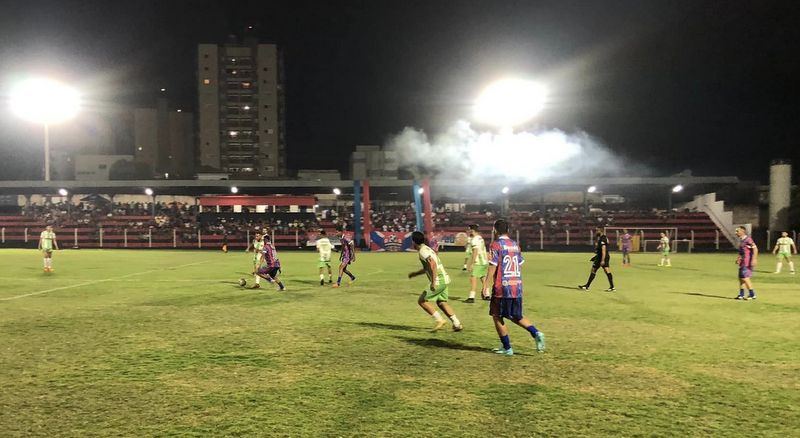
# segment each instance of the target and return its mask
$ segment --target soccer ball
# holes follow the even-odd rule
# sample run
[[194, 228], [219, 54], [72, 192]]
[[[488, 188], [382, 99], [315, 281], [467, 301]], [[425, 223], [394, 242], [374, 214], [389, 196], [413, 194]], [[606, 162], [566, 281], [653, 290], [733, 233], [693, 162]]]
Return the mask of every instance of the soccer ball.
[[246, 280], [244, 278], [240, 278], [238, 284], [240, 285], [238, 286], [244, 287], [246, 284]]

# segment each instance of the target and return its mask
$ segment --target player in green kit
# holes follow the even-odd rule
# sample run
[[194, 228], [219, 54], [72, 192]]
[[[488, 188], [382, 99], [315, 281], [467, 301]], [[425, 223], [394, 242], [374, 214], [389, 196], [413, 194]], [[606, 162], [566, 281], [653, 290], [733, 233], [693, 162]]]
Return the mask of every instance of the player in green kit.
[[316, 247], [319, 253], [319, 260], [318, 264], [320, 280], [320, 285], [324, 287], [324, 271], [327, 266], [328, 279], [329, 277], [328, 283], [332, 283], [331, 255], [333, 246], [328, 238], [325, 230], [321, 230], [319, 236], [316, 241]]
[[[467, 270], [471, 272], [471, 289], [465, 303], [473, 303], [478, 285], [482, 286], [488, 271], [488, 258], [484, 240], [478, 230], [478, 224], [473, 224], [469, 226], [468, 231], [470, 237], [468, 245], [471, 249], [471, 256], [467, 264]], [[482, 293], [483, 299], [488, 299], [487, 294]]]
[[471, 239], [468, 233], [467, 240], [467, 241], [465, 245], [465, 256], [464, 263], [462, 269], [462, 271], [467, 271], [468, 263], [472, 258], [472, 252]]
[[670, 242], [669, 238], [666, 233], [662, 232], [658, 247], [662, 254], [662, 258], [658, 266], [664, 266], [671, 267], [670, 252]]
[[57, 239], [52, 226], [48, 225], [45, 230], [41, 232], [38, 247], [39, 250], [43, 252], [43, 256], [44, 272], [53, 272], [52, 263], [52, 255], [53, 251], [58, 249]]
[[245, 251], [248, 252], [252, 249], [254, 254], [253, 259], [253, 269], [252, 273], [254, 274], [258, 271], [261, 255], [264, 245], [263, 237], [260, 232], [256, 232], [255, 237], [250, 247]]
[[438, 308], [451, 320], [454, 332], [463, 330], [463, 326], [448, 303], [448, 285], [451, 280], [437, 254], [426, 244], [424, 233], [415, 230], [412, 234], [412, 241], [415, 249], [417, 250], [422, 269], [409, 273], [407, 277], [412, 278], [426, 273], [430, 283], [429, 287], [419, 295], [418, 303], [426, 312], [434, 318], [435, 323], [433, 331], [440, 329], [447, 323], [438, 310], [430, 302], [435, 301]]
[[784, 231], [776, 242], [773, 252], [773, 254], [777, 254], [777, 264], [775, 274], [779, 274], [782, 268], [784, 259], [788, 264], [790, 269], [790, 274], [795, 275], [795, 269], [793, 261], [791, 259], [792, 254], [797, 255], [797, 248], [792, 238], [788, 237], [788, 232]]

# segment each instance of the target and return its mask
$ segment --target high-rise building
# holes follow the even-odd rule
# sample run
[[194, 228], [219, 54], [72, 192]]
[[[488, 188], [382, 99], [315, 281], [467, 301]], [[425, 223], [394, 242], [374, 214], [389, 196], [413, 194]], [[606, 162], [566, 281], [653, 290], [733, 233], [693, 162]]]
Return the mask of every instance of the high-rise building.
[[198, 48], [199, 146], [200, 155], [198, 163], [201, 171], [223, 171], [240, 178], [277, 178], [286, 176], [285, 103], [283, 84], [283, 67], [281, 53], [275, 44], [260, 44], [256, 39], [246, 38], [243, 43], [233, 43], [224, 45], [200, 44]]
[[195, 140], [193, 114], [179, 110], [169, 110], [166, 98], [158, 98], [156, 108], [139, 108], [134, 110], [134, 156], [136, 162], [144, 163], [152, 175], [168, 175], [172, 178], [191, 178], [194, 174]]

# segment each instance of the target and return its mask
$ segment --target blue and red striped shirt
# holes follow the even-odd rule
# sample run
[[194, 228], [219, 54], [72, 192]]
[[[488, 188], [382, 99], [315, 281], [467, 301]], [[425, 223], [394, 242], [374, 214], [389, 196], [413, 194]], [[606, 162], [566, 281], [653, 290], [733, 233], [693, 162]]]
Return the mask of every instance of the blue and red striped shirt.
[[262, 250], [262, 254], [264, 255], [264, 259], [268, 267], [273, 268], [279, 268], [281, 267], [277, 252], [273, 244], [269, 241], [265, 241]]
[[741, 240], [739, 248], [739, 263], [740, 267], [744, 267], [752, 270], [753, 252], [755, 245], [753, 240], [750, 236], [746, 236], [745, 238]]
[[341, 242], [341, 249], [340, 260], [352, 260], [352, 250], [351, 241], [344, 236], [342, 236], [340, 240]]
[[521, 272], [521, 265], [525, 262], [518, 244], [506, 235], [502, 235], [490, 245], [490, 256], [489, 263], [497, 267], [494, 275], [493, 292], [493, 296], [497, 298], [521, 298], [523, 293], [523, 288]]

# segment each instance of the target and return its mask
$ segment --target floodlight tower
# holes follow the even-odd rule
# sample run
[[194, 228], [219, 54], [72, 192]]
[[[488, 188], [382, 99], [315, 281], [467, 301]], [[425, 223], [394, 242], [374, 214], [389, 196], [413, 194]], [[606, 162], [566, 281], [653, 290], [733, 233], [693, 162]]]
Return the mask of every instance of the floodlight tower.
[[12, 111], [20, 117], [26, 120], [41, 124], [44, 128], [44, 155], [45, 181], [50, 181], [49, 125], [63, 122], [75, 116], [79, 110], [80, 104], [80, 97], [78, 91], [55, 80], [40, 78], [32, 78], [17, 84], [11, 92], [10, 101]]
[[544, 86], [536, 82], [526, 80], [506, 78], [496, 81], [485, 88], [476, 100], [474, 108], [474, 116], [479, 121], [490, 124], [504, 131], [510, 131], [514, 128], [527, 122], [539, 114], [544, 107], [546, 100], [547, 91]]

